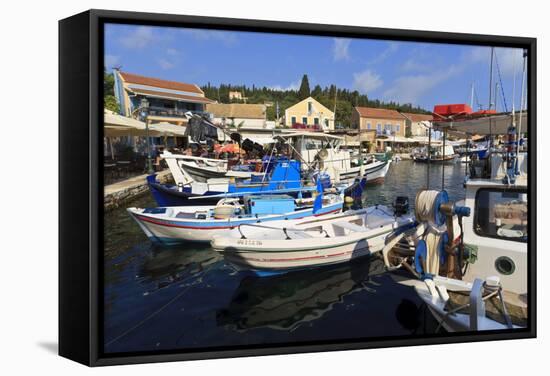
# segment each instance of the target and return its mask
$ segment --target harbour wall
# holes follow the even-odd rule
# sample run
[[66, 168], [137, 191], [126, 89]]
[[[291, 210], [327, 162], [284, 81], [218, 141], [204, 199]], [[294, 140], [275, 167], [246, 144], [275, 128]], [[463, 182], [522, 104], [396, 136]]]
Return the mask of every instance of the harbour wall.
[[[136, 198], [145, 193], [149, 190], [146, 179], [147, 173], [139, 176], [133, 177], [104, 187], [104, 210], [107, 212], [124, 204], [126, 204]], [[157, 180], [163, 183], [167, 183], [173, 180], [169, 169], [161, 172], [157, 173]]]

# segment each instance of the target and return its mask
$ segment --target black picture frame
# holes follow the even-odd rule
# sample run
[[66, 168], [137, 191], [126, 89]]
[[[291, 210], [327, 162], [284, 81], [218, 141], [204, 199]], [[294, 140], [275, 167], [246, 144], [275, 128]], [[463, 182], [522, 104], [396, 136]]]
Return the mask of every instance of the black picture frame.
[[[90, 10], [59, 21], [59, 355], [89, 366], [264, 355], [438, 344], [459, 342], [530, 338], [536, 337], [536, 169], [536, 60], [536, 39], [532, 38], [361, 27], [191, 16], [100, 10]], [[103, 179], [101, 157], [103, 99], [101, 79], [103, 70], [103, 27], [104, 23], [120, 23], [163, 26], [177, 26], [226, 30], [396, 40], [524, 48], [528, 54], [528, 106], [529, 158], [529, 204], [528, 327], [524, 330], [502, 331], [428, 336], [421, 338], [376, 338], [341, 342], [309, 343], [205, 349], [201, 350], [109, 355], [103, 353], [101, 336], [102, 310]]]

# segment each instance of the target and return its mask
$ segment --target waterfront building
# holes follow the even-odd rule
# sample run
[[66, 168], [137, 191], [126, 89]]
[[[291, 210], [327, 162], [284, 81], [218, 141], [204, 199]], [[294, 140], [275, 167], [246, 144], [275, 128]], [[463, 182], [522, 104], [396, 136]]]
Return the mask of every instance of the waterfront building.
[[284, 122], [285, 126], [290, 127], [297, 124], [317, 126], [324, 131], [334, 130], [334, 113], [312, 97], [309, 97], [291, 106], [285, 110], [285, 117]]
[[260, 129], [267, 128], [266, 115], [266, 106], [262, 104], [248, 104], [232, 103], [228, 104], [216, 103], [208, 103], [205, 107], [206, 112], [210, 114], [213, 122], [227, 127]]
[[422, 136], [426, 135], [427, 130], [431, 128], [431, 123], [433, 119], [433, 116], [428, 114], [402, 113], [400, 114], [405, 118], [406, 134], [412, 137]]
[[405, 118], [400, 113], [395, 110], [377, 108], [367, 107], [354, 107], [352, 114], [352, 124], [356, 129], [369, 131], [374, 130], [378, 137], [390, 136], [405, 137]]
[[165, 122], [178, 125], [183, 125], [187, 123], [185, 113], [189, 111], [196, 113], [203, 113], [205, 110], [205, 105], [214, 101], [205, 97], [205, 95], [198, 85], [155, 78], [147, 77], [118, 70], [114, 70], [115, 88], [115, 96], [120, 108], [120, 114], [129, 117], [138, 117], [137, 111], [143, 98], [147, 99], [149, 103], [149, 115], [148, 120], [152, 123], [158, 123]]

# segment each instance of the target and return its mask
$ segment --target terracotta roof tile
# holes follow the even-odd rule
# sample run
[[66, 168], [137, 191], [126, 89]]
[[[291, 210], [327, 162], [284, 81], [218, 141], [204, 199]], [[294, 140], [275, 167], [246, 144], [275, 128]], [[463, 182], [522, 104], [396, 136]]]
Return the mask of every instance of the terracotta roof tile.
[[404, 120], [403, 116], [398, 112], [394, 110], [366, 107], [355, 107], [361, 117], [375, 118], [390, 119]]
[[433, 120], [433, 116], [429, 114], [424, 114], [408, 113], [404, 113], [402, 114], [409, 118], [413, 121], [415, 122], [426, 121], [431, 121]]
[[205, 103], [213, 103], [214, 101], [205, 97], [201, 96], [197, 96], [185, 95], [178, 94], [165, 92], [151, 90], [139, 89], [129, 89], [133, 92], [137, 94], [142, 94], [146, 95], [179, 100], [185, 100], [190, 102]]
[[266, 106], [261, 104], [240, 104], [236, 103], [226, 104], [215, 103], [211, 103], [206, 105], [206, 111], [212, 113], [215, 117], [236, 118], [262, 119], [266, 119]]
[[126, 83], [150, 86], [172, 90], [176, 90], [189, 92], [201, 94], [205, 94], [203, 92], [197, 85], [166, 80], [156, 78], [152, 78], [125, 72], [119, 72], [121, 76]]

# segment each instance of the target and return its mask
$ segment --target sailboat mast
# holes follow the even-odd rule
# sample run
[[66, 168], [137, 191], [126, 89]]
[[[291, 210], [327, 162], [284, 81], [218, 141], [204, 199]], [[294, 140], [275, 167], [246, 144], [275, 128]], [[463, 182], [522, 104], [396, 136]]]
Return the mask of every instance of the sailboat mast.
[[[492, 96], [493, 69], [494, 51], [494, 47], [491, 47], [490, 68], [489, 89], [489, 99], [488, 110], [491, 110], [492, 106]], [[489, 120], [489, 126], [490, 130], [489, 139], [489, 149], [490, 151], [493, 145], [492, 123], [491, 118], [490, 117]]]

